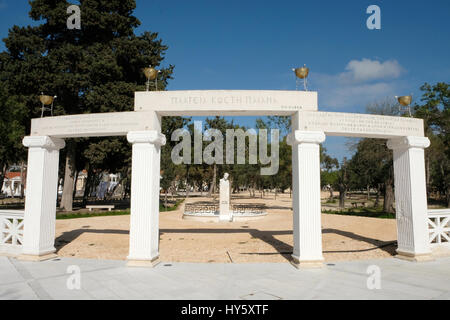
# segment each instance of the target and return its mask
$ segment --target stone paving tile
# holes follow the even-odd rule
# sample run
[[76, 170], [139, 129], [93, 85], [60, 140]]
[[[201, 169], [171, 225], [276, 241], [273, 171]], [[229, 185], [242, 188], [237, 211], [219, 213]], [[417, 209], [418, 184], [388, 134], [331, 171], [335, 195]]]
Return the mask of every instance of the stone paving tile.
[[40, 285], [51, 298], [51, 299], [68, 300], [82, 300], [86, 299], [90, 300], [94, 297], [90, 295], [88, 291], [84, 290], [83, 285], [83, 279], [81, 285], [81, 290], [70, 290], [67, 286], [67, 282], [68, 276], [57, 276], [57, 277], [41, 279], [38, 281]]
[[0, 284], [0, 300], [37, 300], [38, 298], [31, 288], [25, 281], [21, 283], [7, 284]]
[[[120, 300], [124, 299], [117, 295], [112, 291], [107, 288], [105, 288], [101, 287], [101, 288], [90, 290], [89, 293], [92, 297], [93, 299], [98, 300]], [[136, 300], [140, 298], [141, 297], [137, 298], [136, 299]]]
[[[11, 284], [19, 282], [24, 281], [24, 279], [20, 274], [15, 267], [10, 261], [11, 258], [5, 257], [0, 257], [0, 286], [8, 284]], [[1, 295], [1, 290], [0, 293]]]
[[[254, 264], [205, 264], [183, 263], [162, 263], [155, 268], [127, 268], [124, 261], [102, 261], [83, 259], [66, 258], [38, 263], [26, 262], [0, 257], [0, 299], [191, 299], [249, 299], [253, 300], [266, 299], [450, 299], [450, 258], [445, 258], [428, 263], [413, 263], [396, 259], [388, 259], [365, 261], [337, 262], [320, 269], [307, 269], [297, 270], [289, 264], [276, 263]], [[381, 268], [381, 290], [368, 290], [367, 285], [367, 267], [374, 264]], [[67, 267], [71, 265], [79, 266], [81, 270], [81, 290], [68, 290], [67, 285], [68, 274]]]
[[18, 262], [35, 278], [44, 278], [58, 276], [62, 276], [67, 274], [67, 268], [72, 265], [79, 266], [82, 272], [98, 271], [99, 270], [121, 267], [125, 265], [125, 263], [121, 261], [95, 260], [84, 259], [66, 258], [56, 258], [58, 259], [49, 260], [37, 263], [33, 262], [14, 260]]
[[278, 296], [262, 291], [258, 291], [258, 292], [253, 293], [241, 297], [242, 300], [281, 300], [282, 298]]
[[392, 282], [399, 286], [400, 289], [403, 286], [408, 286], [415, 291], [417, 290], [422, 292], [426, 292], [427, 290], [431, 290], [444, 292], [450, 290], [450, 279], [445, 279], [445, 277], [440, 276], [433, 274], [428, 273], [424, 274], [408, 274], [400, 273], [396, 273], [389, 275], [385, 275], [382, 273], [381, 277], [383, 281], [387, 282], [388, 281]]

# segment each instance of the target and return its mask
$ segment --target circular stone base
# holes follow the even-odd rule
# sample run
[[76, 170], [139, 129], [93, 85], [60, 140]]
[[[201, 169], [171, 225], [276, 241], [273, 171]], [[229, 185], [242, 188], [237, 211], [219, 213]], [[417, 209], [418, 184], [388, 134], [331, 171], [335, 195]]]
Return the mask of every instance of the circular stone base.
[[[183, 214], [183, 220], [187, 220], [203, 222], [220, 222], [219, 215], [207, 214], [199, 215], [201, 214], [185, 214], [187, 213]], [[233, 220], [232, 221], [242, 222], [243, 221], [247, 221], [258, 220], [263, 218], [268, 215], [267, 214], [266, 212], [262, 213], [253, 215], [237, 215], [233, 216]]]

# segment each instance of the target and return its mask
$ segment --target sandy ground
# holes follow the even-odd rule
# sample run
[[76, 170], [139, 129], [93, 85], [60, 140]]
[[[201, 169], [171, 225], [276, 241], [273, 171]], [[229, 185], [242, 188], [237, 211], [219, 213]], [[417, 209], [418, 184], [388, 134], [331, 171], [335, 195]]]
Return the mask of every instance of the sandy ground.
[[[182, 220], [183, 204], [177, 211], [160, 213], [160, 250], [161, 260], [165, 262], [229, 262], [240, 263], [263, 262], [286, 262], [292, 252], [292, 221], [291, 200], [288, 195], [278, 195], [276, 202], [272, 196], [262, 199], [243, 198], [231, 201], [243, 203], [265, 203], [269, 214], [263, 219], [245, 222], [225, 222], [219, 223]], [[323, 247], [324, 255], [327, 262], [343, 260], [368, 259], [390, 257], [395, 253], [396, 229], [395, 220], [322, 214]], [[128, 253], [129, 233], [129, 216], [109, 216], [56, 221], [56, 247], [60, 256], [84, 258], [107, 259], [125, 259]], [[202, 198], [191, 198], [189, 202], [206, 200]]]

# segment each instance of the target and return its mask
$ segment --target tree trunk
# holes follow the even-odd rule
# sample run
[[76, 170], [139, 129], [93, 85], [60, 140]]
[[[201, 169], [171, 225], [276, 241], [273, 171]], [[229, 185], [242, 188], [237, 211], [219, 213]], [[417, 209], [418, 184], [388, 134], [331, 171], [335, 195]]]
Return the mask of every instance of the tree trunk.
[[90, 165], [88, 163], [87, 175], [86, 179], [86, 183], [84, 187], [83, 198], [83, 208], [87, 203], [87, 201], [90, 194], [91, 184], [92, 186], [92, 170]]
[[186, 194], [185, 198], [188, 199], [190, 190], [189, 179], [189, 171], [190, 167], [191, 166], [187, 165], [186, 172], [186, 184], [185, 182], [186, 188]]
[[334, 197], [334, 192], [333, 194], [334, 191], [332, 187], [330, 186], [329, 190], [330, 196], [330, 201], [333, 201]]
[[21, 193], [21, 197], [23, 200], [24, 196], [24, 191], [26, 183], [26, 176], [27, 172], [26, 169], [25, 164], [22, 160], [20, 167], [21, 167], [21, 171], [20, 175], [21, 179], [20, 185]]
[[73, 195], [73, 199], [77, 198], [76, 197], [77, 187], [77, 182], [79, 175], [78, 171], [76, 170], [75, 169], [74, 180]]
[[67, 212], [73, 210], [73, 193], [74, 185], [75, 167], [76, 169], [75, 162], [75, 151], [76, 145], [74, 141], [69, 141], [67, 145], [67, 151], [65, 169], [65, 174], [63, 190], [62, 199], [61, 198], [60, 208]]
[[165, 190], [165, 195], [164, 204], [165, 208], [167, 208], [168, 204], [167, 200], [168, 202], [168, 189]]
[[0, 172], [0, 194], [2, 193], [2, 189], [6, 173], [6, 165], [1, 165], [2, 172]]
[[176, 190], [175, 181], [172, 181], [170, 189], [171, 191], [171, 196], [172, 202], [175, 198], [175, 194]]
[[371, 186], [367, 185], [367, 198], [368, 202], [370, 199], [370, 187]]
[[377, 186], [377, 190], [376, 197], [374, 205], [375, 208], [379, 206], [380, 192], [381, 187], [379, 183]]
[[4, 180], [4, 176], [1, 172], [0, 174], [0, 195], [1, 195], [3, 191], [2, 191]]
[[393, 187], [391, 181], [387, 182], [385, 187], [384, 198], [383, 211], [387, 213], [395, 213], [393, 205], [394, 203], [394, 192]]
[[342, 210], [343, 209], [345, 208], [345, 204], [346, 192], [347, 191], [345, 185], [341, 184], [339, 187], [339, 206]]
[[426, 155], [425, 159], [426, 167], [426, 188], [427, 198], [430, 198], [432, 188], [431, 187], [430, 180], [431, 182], [430, 167], [430, 162], [429, 152], [427, 151], [425, 151], [425, 155]]
[[216, 183], [216, 174], [217, 168], [215, 163], [214, 162], [213, 173], [213, 179], [211, 183], [211, 185], [208, 196], [210, 197], [214, 194], [216, 190], [215, 191]]

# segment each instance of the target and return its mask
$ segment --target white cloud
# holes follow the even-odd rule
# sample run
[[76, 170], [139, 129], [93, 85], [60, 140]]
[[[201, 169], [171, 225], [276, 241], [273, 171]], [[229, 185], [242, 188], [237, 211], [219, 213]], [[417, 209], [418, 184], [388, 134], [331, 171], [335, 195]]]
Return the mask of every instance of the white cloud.
[[335, 108], [360, 108], [363, 113], [367, 104], [396, 95], [404, 89], [403, 83], [398, 79], [405, 71], [397, 61], [393, 60], [389, 60], [382, 62], [377, 60], [363, 59], [361, 60], [353, 60], [348, 63], [343, 72], [336, 74], [324, 74], [312, 73], [309, 78], [311, 90], [317, 90], [319, 93], [319, 104], [322, 107]]
[[377, 80], [388, 79], [394, 79], [399, 77], [404, 71], [404, 70], [396, 60], [390, 60], [383, 62], [377, 60], [363, 59], [361, 61], [353, 60], [348, 63], [345, 69], [346, 71], [339, 75], [340, 79], [344, 81], [350, 81], [361, 82]]

